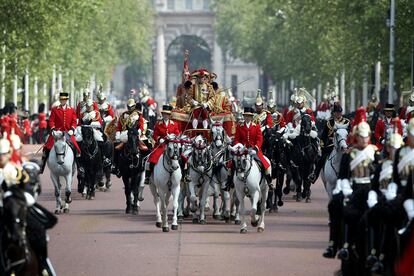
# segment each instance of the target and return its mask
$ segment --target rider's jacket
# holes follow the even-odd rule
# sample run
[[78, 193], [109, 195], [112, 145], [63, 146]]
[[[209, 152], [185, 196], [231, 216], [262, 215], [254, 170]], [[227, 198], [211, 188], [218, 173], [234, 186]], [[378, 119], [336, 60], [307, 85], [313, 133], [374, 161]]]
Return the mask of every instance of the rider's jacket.
[[163, 140], [168, 134], [172, 134], [179, 135], [180, 133], [180, 131], [178, 127], [178, 124], [172, 120], [169, 120], [167, 124], [164, 120], [161, 120], [157, 122], [155, 126], [153, 135], [153, 139], [157, 142], [162, 138]]
[[75, 111], [72, 107], [65, 105], [66, 106], [59, 105], [59, 106], [52, 108], [51, 113], [49, 119], [49, 125], [51, 129], [52, 130], [68, 132], [70, 129], [75, 130], [77, 123], [76, 124], [77, 118]]
[[275, 111], [271, 114], [272, 122], [272, 127], [275, 128], [275, 126], [277, 130], [279, 130], [287, 126], [286, 125], [286, 124], [282, 113], [278, 112], [279, 111]]
[[322, 129], [321, 142], [322, 146], [326, 148], [332, 148], [334, 145], [333, 141], [334, 139], [335, 128], [334, 130], [335, 123], [341, 125], [346, 125], [350, 123], [349, 119], [342, 117], [338, 120], [337, 119], [336, 121], [334, 117], [331, 117], [325, 124], [323, 130]]
[[106, 124], [113, 120], [114, 116], [114, 112], [111, 105], [110, 105], [108, 101], [104, 101], [103, 103], [99, 104], [98, 105], [99, 110], [100, 114], [101, 117]]
[[242, 122], [237, 125], [234, 142], [234, 144], [240, 143], [244, 145], [244, 146], [248, 148], [252, 148], [256, 147], [259, 149], [261, 149], [263, 141], [263, 137], [261, 129], [259, 125], [253, 122], [249, 124], [245, 123], [247, 122]]
[[353, 186], [356, 185], [371, 185], [371, 177], [374, 173], [380, 159], [380, 156], [375, 145], [368, 145], [363, 149], [353, 148], [350, 153], [345, 153], [342, 158], [341, 163], [338, 179], [348, 179]]
[[393, 160], [389, 159], [385, 160], [379, 165], [378, 166], [373, 179], [372, 182], [372, 189], [378, 191], [382, 191], [387, 189], [389, 184], [394, 181], [393, 180]]
[[256, 114], [253, 120], [254, 123], [260, 125], [262, 132], [267, 128], [272, 128], [273, 124], [271, 113], [267, 110], [263, 109], [260, 113]]
[[414, 149], [407, 145], [397, 150], [395, 154], [393, 176], [394, 182], [405, 191], [405, 196], [412, 198], [413, 196], [414, 182], [413, 178], [414, 170]]
[[286, 124], [291, 123], [294, 125], [292, 126], [296, 126], [295, 122], [294, 121], [294, 117], [296, 113], [305, 114], [309, 114], [311, 118], [311, 119], [314, 123], [315, 121], [314, 115], [312, 109], [304, 107], [302, 109], [294, 108], [294, 109], [289, 111], [286, 116]]
[[[87, 103], [86, 101], [82, 101], [80, 102], [79, 102], [76, 108], [76, 114], [80, 121], [83, 117], [85, 112], [87, 112]], [[98, 113], [99, 113], [99, 109], [97, 104], [94, 100], [93, 103], [93, 109]]]

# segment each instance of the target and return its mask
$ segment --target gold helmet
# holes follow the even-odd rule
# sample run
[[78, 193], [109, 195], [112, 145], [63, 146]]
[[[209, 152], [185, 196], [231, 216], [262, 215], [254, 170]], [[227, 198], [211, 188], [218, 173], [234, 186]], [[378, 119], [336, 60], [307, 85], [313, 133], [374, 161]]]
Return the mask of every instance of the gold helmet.
[[268, 98], [269, 98], [267, 106], [269, 107], [267, 108], [274, 108], [276, 104], [275, 105], [275, 100], [273, 98], [273, 90], [270, 90], [268, 93]]
[[136, 104], [135, 99], [131, 98], [129, 99], [128, 99], [127, 103], [127, 107], [130, 108], [134, 107]]
[[259, 88], [257, 91], [256, 102], [254, 103], [258, 106], [263, 105], [263, 98], [261, 96], [261, 91]]
[[371, 130], [369, 124], [365, 121], [361, 121], [354, 129], [354, 134], [365, 138], [370, 136], [371, 132]]

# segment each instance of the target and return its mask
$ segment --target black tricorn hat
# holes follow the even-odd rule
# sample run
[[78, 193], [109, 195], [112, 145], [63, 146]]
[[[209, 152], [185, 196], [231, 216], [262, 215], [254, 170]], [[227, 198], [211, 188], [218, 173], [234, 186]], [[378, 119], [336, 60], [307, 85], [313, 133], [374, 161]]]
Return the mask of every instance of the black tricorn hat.
[[171, 112], [173, 108], [171, 105], [163, 105], [161, 113], [171, 113]]
[[395, 106], [394, 104], [386, 103], [386, 104], [383, 110], [385, 111], [383, 112], [390, 111], [395, 111]]
[[251, 107], [244, 107], [244, 110], [243, 115], [248, 115], [253, 116], [254, 114], [254, 109]]

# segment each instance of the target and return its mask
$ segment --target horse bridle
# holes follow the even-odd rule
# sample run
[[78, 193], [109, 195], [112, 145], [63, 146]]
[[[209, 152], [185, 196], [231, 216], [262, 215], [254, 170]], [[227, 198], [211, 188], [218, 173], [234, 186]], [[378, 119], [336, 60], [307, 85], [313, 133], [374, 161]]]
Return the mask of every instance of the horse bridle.
[[[252, 157], [248, 154], [247, 149], [246, 151], [239, 153], [233, 154], [236, 156], [236, 160], [235, 164], [236, 174], [239, 180], [243, 182], [246, 182], [247, 178], [249, 175], [252, 168], [252, 161], [253, 163]], [[246, 156], [246, 158], [244, 161], [247, 163], [249, 163], [249, 166], [247, 170], [246, 169], [247, 164], [245, 165], [242, 164], [241, 159], [242, 156]], [[244, 169], [244, 173], [244, 177], [240, 177], [240, 173], [242, 173], [243, 171], [240, 169]]]
[[[165, 170], [169, 173], [169, 177], [167, 183], [167, 185], [169, 189], [170, 192], [171, 190], [172, 184], [171, 179], [172, 175], [179, 167], [176, 169], [171, 168], [172, 162], [173, 159], [178, 160], [180, 154], [179, 153], [180, 150], [179, 145], [181, 145], [181, 140], [177, 140], [173, 139], [175, 140], [167, 140], [167, 149], [169, 145], [169, 144], [173, 142], [173, 147], [174, 149], [173, 154], [171, 157], [168, 153], [167, 154], [168, 150], [164, 151], [163, 156], [163, 163], [162, 163]], [[169, 168], [167, 168], [165, 163], [166, 161]]]
[[[211, 169], [212, 169], [213, 165], [213, 161], [208, 147], [207, 146], [203, 146], [199, 147], [196, 146], [193, 150], [194, 151], [198, 151], [198, 154], [193, 154], [191, 160], [192, 158], [191, 168], [192, 166], [193, 170], [197, 172], [200, 176], [198, 180], [198, 185], [201, 186], [204, 181], [205, 176], [211, 180], [211, 178], [208, 174]], [[203, 160], [200, 161], [202, 162], [197, 161], [195, 157], [203, 154], [203, 150], [207, 156], [207, 160], [203, 162]], [[199, 170], [198, 168], [201, 162], [201, 164], [206, 163], [208, 164], [207, 168], [203, 171]]]
[[91, 139], [92, 141], [91, 146], [93, 143], [94, 147], [92, 153], [90, 153], [88, 149], [90, 148], [88, 147], [87, 146], [85, 150], [85, 147], [83, 147], [83, 151], [82, 152], [86, 154], [91, 161], [94, 158], [98, 152], [98, 144], [96, 140], [94, 139], [93, 134], [93, 129], [91, 129], [92, 131], [92, 135]]
[[[135, 156], [134, 154], [130, 154], [129, 147], [124, 147], [124, 156], [128, 158], [131, 162], [131, 164], [129, 166], [130, 169], [133, 169], [139, 167], [140, 160], [139, 155], [139, 149], [138, 152]], [[128, 143], [130, 138], [131, 139], [129, 136], [129, 132], [128, 135]], [[134, 163], [134, 160], [136, 160], [136, 163]], [[136, 145], [137, 147], [139, 146], [137, 145]], [[132, 142], [134, 142], [133, 140]]]

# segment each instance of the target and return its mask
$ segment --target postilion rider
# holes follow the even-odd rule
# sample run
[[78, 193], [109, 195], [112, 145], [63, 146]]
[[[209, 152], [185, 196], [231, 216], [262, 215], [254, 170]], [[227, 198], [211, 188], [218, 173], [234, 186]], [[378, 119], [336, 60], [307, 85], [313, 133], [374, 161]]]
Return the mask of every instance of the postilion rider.
[[76, 151], [76, 156], [75, 160], [79, 170], [82, 171], [83, 169], [80, 165], [79, 159], [81, 152], [79, 147], [75, 139], [74, 134], [75, 129], [77, 124], [77, 118], [75, 110], [67, 104], [69, 97], [69, 93], [65, 92], [61, 92], [59, 95], [59, 100], [60, 104], [57, 106], [52, 108], [51, 113], [49, 119], [49, 126], [51, 130], [51, 135], [49, 135], [47, 140], [43, 148], [42, 165], [40, 173], [43, 173], [46, 163], [47, 159], [52, 148], [54, 144], [54, 136], [53, 134], [57, 131], [61, 131], [65, 133], [69, 136], [68, 142], [75, 154]]

